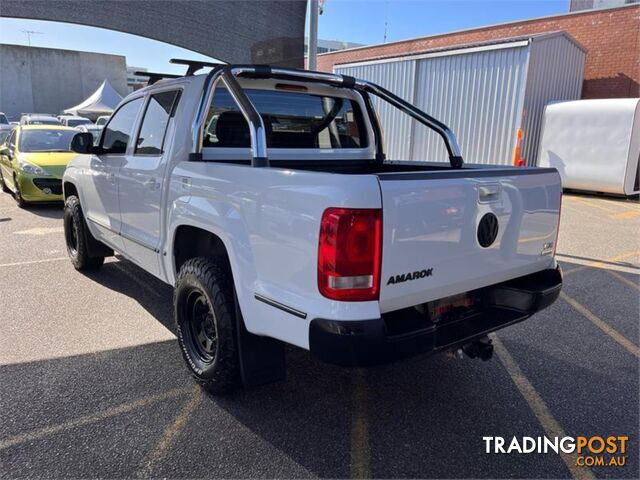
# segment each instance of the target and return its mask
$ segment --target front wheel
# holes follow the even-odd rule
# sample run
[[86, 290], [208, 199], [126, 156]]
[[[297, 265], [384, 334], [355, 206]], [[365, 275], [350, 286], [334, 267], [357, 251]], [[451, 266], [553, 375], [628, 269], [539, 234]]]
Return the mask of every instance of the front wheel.
[[236, 320], [232, 278], [228, 268], [209, 258], [199, 257], [187, 261], [181, 268], [177, 279], [174, 296], [174, 313], [179, 343], [186, 363], [192, 375], [203, 388], [214, 394], [231, 392], [240, 386], [240, 372], [236, 331]]
[[0, 170], [0, 187], [1, 191], [5, 193], [9, 193], [10, 191], [4, 180], [4, 178], [1, 169]]
[[64, 232], [67, 249], [68, 254], [74, 267], [79, 271], [88, 270], [94, 270], [100, 268], [104, 262], [104, 256], [95, 257], [89, 256], [88, 237], [91, 233], [87, 231], [87, 227], [84, 218], [78, 197], [71, 195], [65, 201], [63, 219]]
[[15, 191], [13, 194], [15, 200], [19, 208], [25, 208], [28, 206], [28, 202], [26, 202], [22, 196], [18, 179], [16, 175], [14, 175], [14, 185]]

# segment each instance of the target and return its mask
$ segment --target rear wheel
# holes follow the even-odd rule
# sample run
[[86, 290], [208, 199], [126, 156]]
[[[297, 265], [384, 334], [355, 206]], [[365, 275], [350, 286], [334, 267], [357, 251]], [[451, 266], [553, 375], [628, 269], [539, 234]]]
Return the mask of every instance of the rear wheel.
[[174, 295], [174, 313], [179, 341], [184, 359], [192, 375], [201, 386], [208, 391], [215, 394], [230, 392], [241, 386], [236, 330], [236, 321], [232, 279], [227, 267], [209, 258], [199, 257], [186, 261], [179, 272]]
[[83, 215], [78, 197], [71, 195], [65, 201], [63, 219], [65, 238], [68, 254], [74, 267], [78, 270], [94, 270], [100, 268], [104, 262], [104, 256], [93, 257], [89, 255], [88, 238], [91, 234], [88, 230]]

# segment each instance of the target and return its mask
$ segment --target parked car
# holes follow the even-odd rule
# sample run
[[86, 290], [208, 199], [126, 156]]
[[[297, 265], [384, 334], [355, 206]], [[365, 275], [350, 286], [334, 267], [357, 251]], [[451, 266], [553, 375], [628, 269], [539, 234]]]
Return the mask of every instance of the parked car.
[[81, 125], [92, 124], [94, 123], [91, 120], [85, 117], [78, 116], [74, 116], [68, 115], [70, 116], [66, 116], [58, 117], [62, 125], [72, 127], [77, 127]]
[[61, 125], [60, 120], [54, 116], [45, 114], [23, 114], [20, 119], [20, 125]]
[[44, 202], [59, 201], [63, 199], [61, 179], [68, 163], [77, 154], [71, 151], [70, 144], [73, 136], [79, 132], [75, 128], [49, 125], [28, 125], [13, 128], [5, 143], [0, 150], [0, 186], [3, 191], [12, 193], [19, 206], [24, 207], [33, 202]]
[[8, 119], [4, 113], [5, 112], [0, 112], [0, 125], [4, 125], [9, 124], [9, 123]]
[[94, 145], [97, 145], [100, 139], [100, 136], [102, 132], [102, 128], [92, 123], [87, 124], [83, 124], [74, 128], [82, 132], [86, 132], [91, 133], [93, 137], [93, 141]]
[[[453, 134], [446, 126], [380, 86], [346, 76], [278, 68], [223, 65], [206, 74], [159, 81], [126, 97], [105, 125], [100, 144], [93, 148], [89, 133], [78, 133], [73, 141], [78, 154], [64, 174], [64, 229], [69, 257], [77, 270], [97, 269], [114, 250], [174, 287], [174, 315], [180, 347], [189, 371], [204, 388], [216, 393], [284, 378], [284, 342], [306, 349], [323, 361], [344, 365], [371, 365], [417, 354], [462, 348], [469, 356], [488, 359], [493, 352], [488, 333], [521, 321], [556, 301], [561, 288], [561, 272], [555, 260], [562, 186], [556, 169], [465, 164]], [[444, 138], [449, 163], [386, 161], [372, 96], [397, 108]]]
[[4, 144], [10, 133], [13, 130], [14, 126], [9, 124], [0, 124], [0, 147]]
[[99, 116], [96, 121], [95, 123], [100, 127], [104, 127], [105, 123], [106, 124], [110, 117], [109, 115], [104, 115], [106, 116]]

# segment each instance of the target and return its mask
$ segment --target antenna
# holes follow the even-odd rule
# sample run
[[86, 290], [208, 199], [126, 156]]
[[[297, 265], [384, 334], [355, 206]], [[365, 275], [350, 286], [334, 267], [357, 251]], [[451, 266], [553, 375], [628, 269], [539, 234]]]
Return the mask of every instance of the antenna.
[[29, 30], [23, 30], [21, 31], [27, 35], [28, 42], [28, 46], [31, 46], [31, 35], [40, 34], [44, 34], [44, 32]]
[[388, 1], [386, 1], [385, 4], [385, 17], [384, 30], [383, 43], [386, 43], [387, 39], [388, 27]]

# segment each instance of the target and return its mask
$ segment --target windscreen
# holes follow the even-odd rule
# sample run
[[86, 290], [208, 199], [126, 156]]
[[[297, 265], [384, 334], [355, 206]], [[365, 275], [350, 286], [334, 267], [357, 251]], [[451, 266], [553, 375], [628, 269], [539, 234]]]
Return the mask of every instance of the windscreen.
[[43, 130], [23, 130], [20, 136], [20, 146], [19, 148], [21, 152], [67, 152], [71, 151], [70, 147], [71, 141], [77, 131], [67, 130]]
[[[362, 148], [367, 147], [364, 123], [357, 102], [344, 98], [287, 91], [250, 89], [245, 89], [245, 92], [262, 117], [266, 131], [267, 146], [271, 148], [300, 148], [329, 149]], [[250, 137], [247, 123], [230, 94], [225, 88], [219, 87], [215, 92], [212, 106], [209, 112], [205, 126], [204, 147], [250, 147]]]

